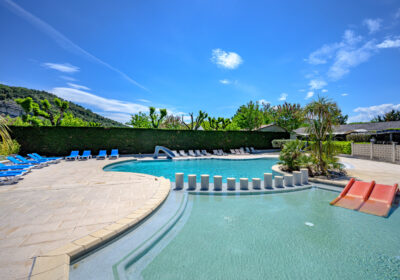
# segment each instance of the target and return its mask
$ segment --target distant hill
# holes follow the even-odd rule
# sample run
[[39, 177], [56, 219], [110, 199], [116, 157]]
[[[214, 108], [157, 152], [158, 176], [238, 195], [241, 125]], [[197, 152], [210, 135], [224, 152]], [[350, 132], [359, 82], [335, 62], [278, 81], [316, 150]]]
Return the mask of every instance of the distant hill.
[[[0, 113], [12, 117], [20, 116], [23, 112], [22, 108], [12, 100], [19, 98], [31, 97], [37, 104], [42, 100], [47, 99], [54, 107], [54, 98], [63, 99], [45, 91], [34, 90], [21, 87], [13, 87], [1, 84], [0, 85]], [[95, 113], [88, 109], [69, 101], [69, 111], [76, 117], [78, 117], [85, 121], [90, 122], [96, 122], [101, 124], [107, 127], [121, 127], [126, 126], [121, 123], [104, 117]]]

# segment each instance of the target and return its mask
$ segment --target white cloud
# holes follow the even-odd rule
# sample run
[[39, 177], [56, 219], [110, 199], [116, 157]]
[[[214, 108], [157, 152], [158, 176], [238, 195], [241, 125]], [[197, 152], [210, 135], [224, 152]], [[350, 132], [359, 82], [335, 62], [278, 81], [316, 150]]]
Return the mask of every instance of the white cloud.
[[59, 63], [54, 63], [46, 62], [48, 63], [43, 63], [42, 65], [47, 68], [56, 70], [61, 72], [68, 73], [74, 73], [79, 71], [79, 67], [72, 65], [68, 63], [61, 64]]
[[335, 52], [339, 47], [340, 45], [336, 43], [334, 44], [328, 45], [324, 45], [319, 49], [310, 54], [309, 56], [306, 60], [308, 63], [316, 65], [320, 64], [324, 64], [328, 62], [328, 59], [332, 58]]
[[277, 100], [282, 101], [286, 101], [286, 100], [288, 96], [288, 94], [287, 93], [283, 93], [279, 96], [281, 97]]
[[312, 98], [314, 94], [314, 92], [313, 91], [309, 91], [306, 96], [305, 98], [306, 100]]
[[86, 90], [90, 90], [91, 89], [85, 86], [73, 83], [68, 82], [67, 84], [71, 87], [78, 89]]
[[381, 26], [382, 19], [376, 18], [378, 19], [365, 19], [363, 22], [364, 25], [367, 26], [368, 29], [370, 34], [374, 33], [380, 30]]
[[350, 69], [357, 66], [362, 63], [367, 61], [373, 54], [376, 49], [375, 45], [373, 41], [369, 41], [358, 48], [349, 47], [345, 48], [341, 48], [337, 53], [333, 64], [330, 68], [328, 72], [328, 76], [333, 80], [337, 80], [341, 78], [345, 75], [349, 73]]
[[400, 104], [380, 104], [382, 105], [378, 105], [367, 107], [359, 107], [355, 109], [354, 110], [355, 113], [359, 113], [358, 115], [352, 116], [349, 117], [349, 122], [355, 122], [370, 121], [370, 120], [378, 115], [381, 115], [386, 113], [392, 110], [399, 110], [400, 108]]
[[212, 56], [211, 60], [216, 64], [224, 68], [231, 69], [236, 69], [243, 61], [242, 59], [237, 53], [233, 52], [226, 52], [220, 49], [216, 49], [212, 50]]
[[145, 103], [150, 103], [151, 101], [144, 99], [138, 99], [138, 101]]
[[396, 13], [395, 16], [396, 20], [398, 18], [400, 18], [400, 8], [399, 8]]
[[326, 89], [322, 89], [321, 92], [324, 93], [328, 92], [328, 90]]
[[348, 96], [348, 94], [346, 93], [342, 93], [341, 96]]
[[79, 104], [83, 104], [88, 105], [102, 111], [109, 112], [121, 113], [132, 114], [136, 113], [140, 111], [148, 111], [148, 107], [142, 105], [129, 102], [122, 101], [114, 99], [109, 99], [102, 97], [77, 89], [72, 88], [56, 87], [51, 90], [52, 93], [62, 98]]
[[313, 90], [317, 90], [322, 88], [328, 84], [323, 80], [321, 79], [314, 79], [309, 82], [310, 89]]
[[387, 39], [385, 40], [381, 43], [376, 45], [377, 47], [382, 49], [387, 48], [395, 48], [400, 47], [400, 38], [396, 38], [398, 39]]
[[41, 31], [46, 34], [50, 37], [61, 47], [67, 51], [72, 53], [77, 54], [91, 61], [99, 64], [107, 68], [116, 73], [129, 82], [147, 91], [149, 90], [134, 80], [125, 73], [113, 66], [93, 55], [73, 42], [53, 27], [39, 18], [27, 11], [11, 0], [5, 0], [6, 6], [13, 12], [17, 15], [21, 17], [29, 22]]
[[68, 81], [76, 81], [76, 79], [72, 77], [66, 76], [60, 76], [60, 78], [61, 78]]
[[231, 82], [231, 81], [227, 79], [222, 79], [224, 80], [219, 80], [220, 83], [225, 84], [230, 84]]
[[272, 103], [264, 99], [260, 99], [258, 102], [261, 104], [269, 104]]

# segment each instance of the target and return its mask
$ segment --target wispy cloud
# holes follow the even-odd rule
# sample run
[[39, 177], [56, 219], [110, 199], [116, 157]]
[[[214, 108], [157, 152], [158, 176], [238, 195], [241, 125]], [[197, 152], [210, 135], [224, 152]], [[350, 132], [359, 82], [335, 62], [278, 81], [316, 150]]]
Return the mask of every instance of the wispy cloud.
[[382, 105], [378, 105], [367, 107], [359, 107], [355, 109], [354, 110], [355, 113], [359, 113], [357, 115], [349, 117], [349, 122], [355, 122], [370, 121], [370, 120], [378, 115], [381, 115], [386, 113], [392, 110], [399, 110], [400, 108], [400, 104], [380, 104]]
[[387, 39], [382, 42], [383, 43], [377, 44], [377, 47], [382, 49], [389, 48], [395, 48], [400, 47], [400, 38], [397, 38], [393, 39]]
[[316, 90], [321, 89], [328, 84], [323, 80], [321, 79], [314, 79], [309, 82], [309, 86], [311, 90]]
[[286, 100], [288, 96], [288, 94], [286, 93], [282, 93], [278, 99], [280, 101], [286, 101]]
[[85, 90], [89, 90], [91, 89], [85, 86], [73, 83], [68, 82], [67, 84], [71, 87], [77, 89]]
[[396, 20], [398, 18], [400, 18], [400, 9], [399, 7], [396, 13], [395, 12], [395, 16]]
[[10, 0], [4, 0], [8, 8], [16, 14], [26, 20], [53, 39], [58, 45], [67, 51], [81, 56], [89, 60], [99, 64], [107, 68], [116, 73], [126, 80], [132, 84], [137, 86], [142, 89], [148, 91], [148, 89], [143, 86], [130, 77], [125, 73], [113, 66], [93, 55], [79, 46], [73, 42], [60, 32], [50, 25], [44, 21], [24, 9], [14, 2]]
[[305, 98], [306, 100], [312, 98], [314, 96], [314, 92], [313, 91], [309, 91], [306, 96]]
[[348, 96], [348, 93], [342, 93], [341, 96]]
[[328, 90], [326, 89], [322, 89], [321, 92], [324, 93], [328, 92]]
[[56, 87], [51, 90], [52, 93], [64, 99], [81, 104], [88, 105], [101, 111], [110, 112], [132, 114], [136, 113], [140, 111], [147, 111], [149, 107], [142, 105], [138, 104], [114, 99], [109, 99], [81, 90], [73, 88], [61, 87]]
[[363, 22], [364, 25], [367, 26], [368, 29], [370, 34], [372, 34], [380, 30], [381, 26], [382, 19], [378, 18], [376, 19], [365, 19]]
[[145, 103], [149, 103], [152, 102], [146, 99], [138, 99], [138, 101]]
[[212, 51], [212, 56], [211, 61], [221, 67], [228, 69], [236, 69], [243, 61], [241, 57], [237, 53], [233, 52], [227, 52], [220, 49], [215, 49], [213, 50]]
[[74, 73], [79, 71], [79, 67], [72, 65], [68, 63], [60, 64], [62, 63], [54, 63], [46, 62], [48, 63], [43, 63], [42, 66], [62, 72], [67, 73]]
[[60, 76], [60, 78], [61, 78], [68, 81], [76, 81], [76, 79], [72, 77], [68, 76]]
[[230, 84], [231, 82], [231, 81], [227, 79], [222, 79], [224, 80], [219, 80], [220, 83], [225, 84]]
[[260, 99], [258, 102], [261, 104], [271, 104], [271, 102], [266, 100], [267, 99]]

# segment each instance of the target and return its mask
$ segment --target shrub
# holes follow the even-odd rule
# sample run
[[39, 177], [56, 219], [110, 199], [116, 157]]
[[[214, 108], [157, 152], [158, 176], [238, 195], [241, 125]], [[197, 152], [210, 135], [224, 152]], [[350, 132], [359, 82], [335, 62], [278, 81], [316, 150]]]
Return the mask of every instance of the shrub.
[[0, 155], [5, 156], [7, 156], [11, 154], [18, 154], [18, 153], [20, 149], [20, 145], [16, 140], [12, 140], [12, 141], [9, 146], [3, 143], [5, 142], [1, 142], [0, 145]]
[[362, 142], [370, 142], [372, 135], [370, 134], [348, 134], [350, 135], [346, 135], [346, 140], [348, 141], [357, 142], [355, 143]]
[[283, 147], [286, 143], [295, 141], [296, 140], [288, 139], [276, 139], [272, 140], [272, 147], [275, 148], [283, 148]]
[[283, 147], [280, 153], [279, 158], [279, 164], [282, 164], [287, 171], [291, 172], [300, 169], [300, 167], [306, 166], [310, 159], [303, 151], [305, 145], [306, 144], [299, 140], [293, 140], [288, 142], [283, 146]]
[[338, 153], [343, 154], [351, 154], [351, 142], [347, 141], [335, 141], [332, 143], [336, 146]]

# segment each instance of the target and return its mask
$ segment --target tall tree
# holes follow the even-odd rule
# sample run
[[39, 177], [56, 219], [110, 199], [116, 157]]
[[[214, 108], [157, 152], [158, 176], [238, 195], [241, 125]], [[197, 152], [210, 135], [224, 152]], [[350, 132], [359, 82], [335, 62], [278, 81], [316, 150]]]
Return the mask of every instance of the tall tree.
[[263, 113], [258, 102], [255, 102], [251, 101], [245, 105], [240, 106], [240, 108], [239, 108], [234, 116], [232, 121], [237, 123], [240, 128], [247, 130], [253, 130], [258, 128], [263, 124], [263, 120], [264, 118]]
[[332, 140], [332, 134], [333, 128], [337, 123], [337, 118], [340, 112], [336, 103], [324, 97], [318, 97], [318, 100], [310, 102], [305, 108], [305, 113], [306, 119], [309, 125], [307, 129], [308, 134], [311, 141], [310, 148], [311, 155], [315, 161], [317, 172], [324, 175], [328, 175], [328, 169], [330, 165], [335, 165], [337, 160], [335, 157], [336, 153], [336, 150]]
[[159, 109], [159, 114], [157, 113], [155, 108], [153, 107], [149, 107], [150, 114], [149, 114], [153, 128], [159, 128], [160, 125], [164, 119], [167, 115], [167, 109]]
[[142, 112], [139, 112], [136, 114], [131, 115], [131, 120], [125, 124], [130, 125], [134, 128], [152, 128], [152, 124], [150, 118], [147, 114]]
[[379, 115], [375, 117], [370, 121], [375, 122], [381, 122], [396, 121], [400, 121], [400, 110], [392, 110], [384, 114], [380, 115]]
[[194, 119], [194, 115], [193, 113], [189, 113], [191, 120], [189, 124], [186, 124], [183, 120], [183, 116], [182, 119], [182, 123], [190, 130], [198, 130], [203, 122], [208, 116], [208, 114], [207, 113], [200, 110], [196, 118], [197, 119]]
[[273, 108], [271, 108], [272, 119], [274, 123], [284, 128], [290, 132], [298, 128], [302, 125], [304, 121], [303, 110], [299, 104], [293, 104], [285, 102], [284, 104], [276, 106]]

